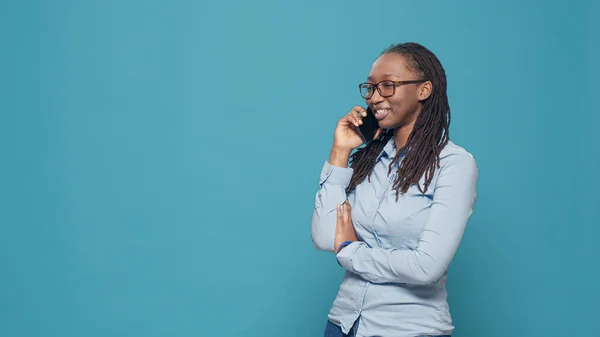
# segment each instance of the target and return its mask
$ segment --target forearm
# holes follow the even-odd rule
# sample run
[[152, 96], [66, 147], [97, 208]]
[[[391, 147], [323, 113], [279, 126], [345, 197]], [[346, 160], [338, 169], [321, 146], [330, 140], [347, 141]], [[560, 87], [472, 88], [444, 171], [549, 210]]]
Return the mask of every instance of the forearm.
[[[352, 176], [353, 170], [350, 168], [342, 167], [326, 162], [323, 167], [320, 178], [320, 186], [315, 198], [315, 205], [312, 216], [311, 227], [311, 234], [313, 245], [320, 250], [334, 252], [335, 231], [337, 218], [337, 205], [342, 203], [347, 199], [346, 189]], [[333, 154], [331, 159], [337, 160], [341, 157], [334, 157]]]
[[347, 149], [336, 147], [332, 147], [330, 154], [329, 163], [333, 166], [337, 167], [346, 168], [348, 165], [349, 157], [351, 152], [352, 151]]
[[377, 247], [370, 248], [361, 242], [355, 242], [345, 248], [337, 254], [338, 262], [347, 270], [375, 283], [390, 282], [420, 284], [428, 284], [437, 281], [446, 271], [456, 252], [464, 234], [469, 217], [472, 213], [476, 197], [476, 185], [478, 173], [474, 159], [470, 156], [465, 155], [455, 159], [444, 167], [435, 186], [432, 203], [429, 209], [429, 217], [416, 244], [414, 249], [385, 249]]
[[426, 284], [434, 283], [444, 275], [456, 250], [458, 239], [442, 250], [428, 251], [424, 249], [385, 249], [377, 247], [370, 248], [364, 242], [355, 242], [341, 250], [337, 256], [339, 263], [347, 270], [373, 283], [393, 283]]

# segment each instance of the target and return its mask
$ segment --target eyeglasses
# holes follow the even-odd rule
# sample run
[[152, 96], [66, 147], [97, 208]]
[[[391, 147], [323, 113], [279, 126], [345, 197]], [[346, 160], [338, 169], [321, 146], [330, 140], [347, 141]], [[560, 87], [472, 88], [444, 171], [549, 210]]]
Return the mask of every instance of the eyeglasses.
[[419, 83], [425, 82], [428, 80], [416, 80], [396, 81], [386, 80], [375, 84], [366, 82], [359, 84], [359, 88], [361, 96], [366, 99], [370, 99], [374, 92], [375, 87], [379, 93], [381, 97], [389, 97], [394, 95], [396, 86], [408, 84]]

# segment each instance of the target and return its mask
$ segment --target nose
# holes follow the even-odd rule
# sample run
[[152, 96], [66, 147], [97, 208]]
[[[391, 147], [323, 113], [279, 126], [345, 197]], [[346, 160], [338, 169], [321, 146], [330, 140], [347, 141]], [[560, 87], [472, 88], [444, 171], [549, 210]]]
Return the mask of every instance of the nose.
[[374, 106], [382, 102], [384, 99], [380, 94], [378, 90], [376, 89], [374, 89], [372, 96], [367, 100], [367, 104]]

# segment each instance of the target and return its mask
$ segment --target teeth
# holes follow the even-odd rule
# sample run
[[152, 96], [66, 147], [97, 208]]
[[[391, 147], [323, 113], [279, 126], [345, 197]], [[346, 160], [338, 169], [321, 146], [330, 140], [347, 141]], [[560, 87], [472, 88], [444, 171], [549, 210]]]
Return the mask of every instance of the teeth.
[[377, 114], [375, 115], [387, 113], [392, 110], [388, 109], [379, 109], [381, 110], [376, 110], [375, 114]]

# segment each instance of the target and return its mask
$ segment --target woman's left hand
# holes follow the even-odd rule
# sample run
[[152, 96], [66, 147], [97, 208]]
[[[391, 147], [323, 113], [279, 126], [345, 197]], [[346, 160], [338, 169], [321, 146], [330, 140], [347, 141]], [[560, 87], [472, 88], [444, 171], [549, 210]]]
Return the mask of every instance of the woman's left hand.
[[341, 243], [348, 241], [355, 242], [353, 241], [358, 241], [353, 225], [351, 215], [351, 208], [348, 201], [347, 201], [340, 205], [337, 206], [337, 219], [334, 246], [335, 253], [338, 253], [338, 249]]

